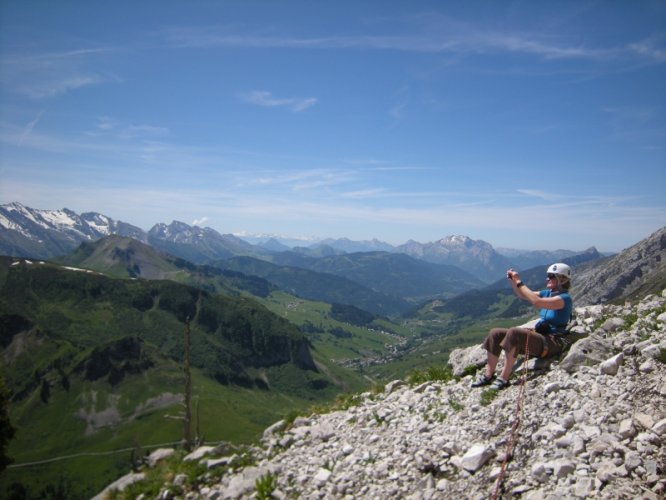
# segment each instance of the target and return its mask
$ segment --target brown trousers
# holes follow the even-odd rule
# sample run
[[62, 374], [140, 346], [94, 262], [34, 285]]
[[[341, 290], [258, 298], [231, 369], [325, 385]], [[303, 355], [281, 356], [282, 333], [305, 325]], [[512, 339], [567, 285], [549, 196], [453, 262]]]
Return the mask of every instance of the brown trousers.
[[492, 328], [483, 343], [483, 347], [489, 352], [497, 356], [501, 355], [501, 349], [516, 354], [525, 354], [526, 342], [529, 352], [529, 357], [536, 357], [558, 355], [563, 351], [563, 347], [562, 343], [556, 340], [556, 336], [539, 334], [532, 329], [517, 327], [510, 328]]

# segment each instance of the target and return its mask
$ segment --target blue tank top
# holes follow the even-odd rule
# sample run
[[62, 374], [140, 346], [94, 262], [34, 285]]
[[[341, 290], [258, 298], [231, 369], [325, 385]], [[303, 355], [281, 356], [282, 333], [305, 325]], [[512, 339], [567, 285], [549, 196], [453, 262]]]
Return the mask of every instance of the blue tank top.
[[548, 309], [540, 309], [540, 315], [541, 319], [548, 322], [551, 326], [551, 331], [554, 333], [561, 333], [565, 331], [567, 325], [571, 318], [573, 307], [572, 299], [568, 292], [553, 292], [547, 288], [539, 292], [539, 297], [553, 297], [558, 296], [563, 299], [565, 306], [561, 309], [556, 310]]

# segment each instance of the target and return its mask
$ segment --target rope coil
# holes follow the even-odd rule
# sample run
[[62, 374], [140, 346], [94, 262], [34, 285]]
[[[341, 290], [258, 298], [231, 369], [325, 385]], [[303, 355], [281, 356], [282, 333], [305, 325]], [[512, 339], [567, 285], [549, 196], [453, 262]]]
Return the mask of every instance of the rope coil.
[[509, 438], [503, 459], [500, 472], [496, 481], [494, 491], [491, 497], [494, 500], [498, 498], [499, 492], [506, 469], [511, 454], [518, 437], [518, 430], [522, 416], [523, 405], [523, 401], [526, 389], [528, 371], [527, 367], [529, 356], [529, 339], [530, 335], [525, 335], [525, 349], [523, 367], [523, 375], [519, 390], [518, 396], [516, 400], [516, 404], [513, 423], [510, 431]]

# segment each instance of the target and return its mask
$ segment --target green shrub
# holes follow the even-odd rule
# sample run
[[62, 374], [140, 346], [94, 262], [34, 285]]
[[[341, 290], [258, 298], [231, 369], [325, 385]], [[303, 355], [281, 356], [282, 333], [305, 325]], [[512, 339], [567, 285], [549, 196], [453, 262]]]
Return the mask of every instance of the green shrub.
[[344, 394], [337, 396], [333, 407], [337, 410], [346, 410], [352, 407], [355, 407], [360, 405], [362, 401], [362, 398], [360, 394]]
[[624, 317], [624, 329], [627, 329], [631, 327], [638, 319], [638, 318], [637, 314], [633, 313], [629, 314]]
[[382, 394], [385, 390], [385, 386], [384, 384], [374, 383], [371, 388], [370, 391], [372, 395], [377, 395]]
[[277, 475], [270, 473], [264, 475], [255, 481], [256, 498], [260, 500], [265, 500], [274, 499], [273, 492], [277, 486]]
[[330, 404], [318, 405], [313, 405], [310, 409], [310, 413], [320, 414], [324, 414], [336, 411], [344, 411], [352, 407], [359, 406], [363, 400], [363, 396], [357, 393], [355, 394], [344, 393], [337, 396], [334, 402]]
[[480, 398], [480, 404], [483, 406], [488, 406], [498, 394], [498, 391], [493, 389], [486, 389], [481, 393]]
[[418, 384], [430, 381], [435, 381], [448, 382], [454, 378], [451, 368], [447, 366], [445, 367], [430, 367], [425, 370], [416, 370], [410, 373], [407, 378], [408, 382], [412, 384]]
[[302, 411], [295, 410], [291, 410], [287, 415], [283, 417], [283, 419], [285, 423], [281, 430], [284, 432], [284, 431], [292, 427], [294, 421], [300, 416], [304, 416]]
[[380, 416], [377, 412], [373, 412], [373, 416], [375, 420], [376, 423], [381, 426], [382, 425], [386, 423], [386, 421], [384, 417]]
[[461, 403], [451, 396], [448, 401], [452, 409], [457, 412], [462, 410], [464, 407]]
[[666, 364], [666, 350], [665, 348], [661, 348], [660, 351], [659, 356], [658, 354], [657, 360], [663, 364]]
[[475, 375], [478, 369], [476, 365], [472, 364], [467, 366], [463, 369], [462, 377], [464, 377], [470, 375]]

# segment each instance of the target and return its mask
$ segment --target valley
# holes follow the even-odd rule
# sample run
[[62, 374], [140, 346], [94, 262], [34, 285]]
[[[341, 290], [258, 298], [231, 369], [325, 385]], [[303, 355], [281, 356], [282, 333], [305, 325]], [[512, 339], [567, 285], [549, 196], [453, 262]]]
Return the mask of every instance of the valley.
[[[190, 365], [191, 403], [190, 439], [197, 443], [235, 445], [255, 443], [266, 427], [278, 420], [321, 408], [346, 395], [374, 390], [416, 371], [445, 366], [451, 350], [481, 342], [490, 327], [517, 324], [535, 313], [514, 297], [501, 274], [489, 282], [478, 279], [503, 261], [477, 261], [475, 274], [447, 263], [427, 261], [393, 251], [346, 252], [327, 248], [269, 251], [179, 223], [153, 230], [153, 238], [173, 238], [154, 247], [141, 232], [131, 231], [137, 238], [114, 234], [67, 240], [67, 234], [86, 234], [83, 230], [49, 228], [41, 237], [58, 242], [59, 254], [42, 255], [15, 235], [2, 241], [9, 254], [0, 258], [0, 341], [3, 376], [10, 388], [9, 417], [17, 432], [5, 451], [15, 461], [0, 477], [0, 491], [18, 499], [63, 494], [68, 498], [89, 498], [109, 482], [135, 467], [151, 449], [185, 443], [186, 365]], [[593, 249], [578, 253], [567, 252], [563, 259], [575, 266], [580, 285], [575, 299], [580, 303], [598, 301], [598, 288], [588, 290], [585, 283], [609, 283], [602, 291], [607, 302], [666, 287], [664, 229], [616, 256], [601, 256]], [[543, 264], [522, 271], [522, 278], [536, 289], [542, 282]], [[473, 247], [475, 242], [458, 238], [439, 243]], [[191, 336], [189, 364], [185, 360], [187, 331]], [[494, 253], [484, 243], [483, 259]], [[216, 242], [200, 247], [202, 238]], [[101, 220], [88, 214], [79, 220]]]

